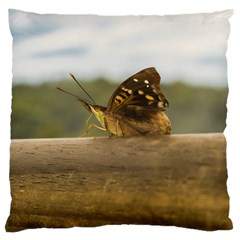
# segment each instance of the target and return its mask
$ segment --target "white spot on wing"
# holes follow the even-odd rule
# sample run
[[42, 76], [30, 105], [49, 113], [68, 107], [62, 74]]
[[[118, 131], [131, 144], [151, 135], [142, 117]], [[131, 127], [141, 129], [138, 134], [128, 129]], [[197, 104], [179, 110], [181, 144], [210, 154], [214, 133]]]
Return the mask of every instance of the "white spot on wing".
[[158, 104], [159, 109], [160, 108], [164, 108], [164, 105], [162, 101], [159, 101]]
[[133, 81], [138, 82], [140, 80], [136, 79], [133, 79]]
[[144, 80], [144, 83], [149, 84], [149, 81], [148, 80]]

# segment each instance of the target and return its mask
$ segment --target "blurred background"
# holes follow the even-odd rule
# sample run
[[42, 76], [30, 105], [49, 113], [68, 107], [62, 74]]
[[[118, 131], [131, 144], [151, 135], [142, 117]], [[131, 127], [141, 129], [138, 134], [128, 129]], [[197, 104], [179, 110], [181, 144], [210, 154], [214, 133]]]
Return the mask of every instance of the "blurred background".
[[[69, 76], [71, 71], [96, 102], [100, 105], [106, 106], [112, 94], [118, 85], [130, 76], [147, 67], [155, 67], [161, 76], [161, 88], [171, 106], [165, 111], [172, 123], [172, 133], [184, 133], [221, 132], [225, 129], [226, 113], [226, 104], [228, 91], [227, 84], [227, 64], [225, 56], [229, 31], [229, 26], [227, 21], [219, 16], [218, 21], [209, 14], [207, 18], [204, 14], [169, 16], [141, 16], [107, 17], [91, 15], [41, 15], [14, 10], [9, 10], [10, 29], [13, 37], [13, 84], [12, 95], [11, 138], [73, 137], [80, 136], [86, 127], [86, 121], [90, 114], [72, 97], [58, 91], [55, 87], [60, 87], [77, 95], [87, 99], [83, 92]], [[104, 136], [105, 132], [93, 129], [88, 136]], [[93, 117], [91, 123], [95, 121]]]

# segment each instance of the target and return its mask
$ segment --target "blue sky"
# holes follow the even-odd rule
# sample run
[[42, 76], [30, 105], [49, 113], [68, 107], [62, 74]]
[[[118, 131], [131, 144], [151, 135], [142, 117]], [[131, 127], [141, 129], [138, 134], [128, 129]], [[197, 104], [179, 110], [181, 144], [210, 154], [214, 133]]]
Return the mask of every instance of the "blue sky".
[[229, 11], [207, 14], [182, 15], [168, 16], [118, 16], [74, 15], [35, 14], [16, 10], [9, 10], [10, 29], [13, 37], [13, 77], [14, 83], [24, 82], [33, 83], [55, 80], [67, 79], [70, 72], [74, 74], [79, 79], [92, 79], [98, 77], [105, 77], [114, 81], [122, 81], [131, 75], [144, 68], [154, 66], [161, 75], [163, 83], [169, 83], [180, 79], [192, 84], [212, 86], [227, 86], [227, 64], [226, 60], [227, 42], [229, 34], [229, 24], [227, 18], [233, 14]]

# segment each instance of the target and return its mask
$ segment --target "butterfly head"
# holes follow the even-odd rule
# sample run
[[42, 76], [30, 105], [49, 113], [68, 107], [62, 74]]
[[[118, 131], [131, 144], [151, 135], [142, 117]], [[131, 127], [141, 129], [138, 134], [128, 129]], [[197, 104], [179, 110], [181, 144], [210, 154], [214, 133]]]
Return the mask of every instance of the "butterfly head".
[[104, 128], [105, 128], [104, 117], [104, 112], [106, 111], [106, 107], [104, 107], [94, 104], [90, 103], [85, 100], [84, 100], [81, 98], [76, 99], [89, 111], [94, 114], [94, 115]]
[[95, 104], [94, 100], [90, 97], [88, 93], [85, 91], [72, 74], [70, 74], [77, 83], [84, 91], [89, 97], [92, 101], [93, 102], [90, 102], [78, 96], [67, 91], [62, 89], [63, 88], [57, 87], [58, 91], [59, 90], [77, 98], [77, 99], [85, 109], [86, 109], [90, 112], [95, 115], [95, 116], [102, 126], [104, 128], [105, 128], [104, 115], [105, 110], [106, 112], [106, 107], [103, 107]]

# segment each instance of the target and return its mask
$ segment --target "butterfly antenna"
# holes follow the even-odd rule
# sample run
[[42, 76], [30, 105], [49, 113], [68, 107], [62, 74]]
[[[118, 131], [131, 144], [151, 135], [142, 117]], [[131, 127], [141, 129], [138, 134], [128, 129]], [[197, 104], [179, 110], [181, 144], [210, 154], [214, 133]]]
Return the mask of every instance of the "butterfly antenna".
[[[93, 99], [81, 85], [77, 80], [73, 74], [71, 72], [70, 75], [73, 79], [78, 85], [85, 93], [92, 101], [95, 105], [96, 103]], [[72, 93], [71, 95], [73, 95]]]
[[57, 87], [57, 89], [65, 93], [75, 97], [78, 99], [80, 98], [80, 97], [67, 91], [62, 89], [63, 88]]

